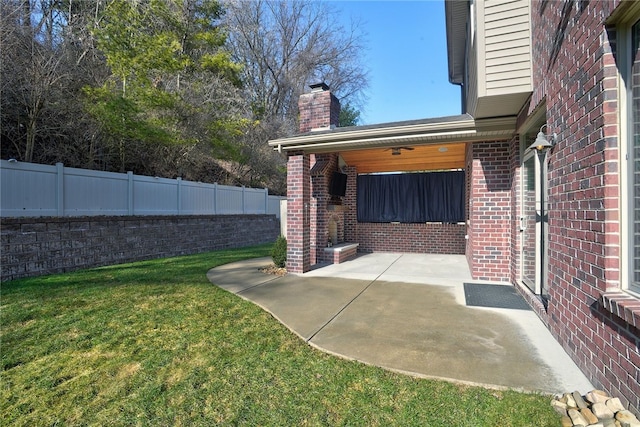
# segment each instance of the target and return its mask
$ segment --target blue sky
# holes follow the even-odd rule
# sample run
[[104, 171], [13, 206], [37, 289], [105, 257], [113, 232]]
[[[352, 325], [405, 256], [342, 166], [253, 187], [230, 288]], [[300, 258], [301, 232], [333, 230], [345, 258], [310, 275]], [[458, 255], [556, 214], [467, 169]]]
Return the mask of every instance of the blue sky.
[[364, 124], [372, 124], [460, 114], [460, 87], [448, 82], [444, 9], [444, 0], [389, 1], [391, 0], [361, 1], [335, 1], [335, 6], [343, 11], [346, 21], [351, 17], [362, 22], [363, 31], [366, 35], [366, 49], [364, 61], [370, 72], [370, 85], [368, 91], [368, 102], [361, 116]]

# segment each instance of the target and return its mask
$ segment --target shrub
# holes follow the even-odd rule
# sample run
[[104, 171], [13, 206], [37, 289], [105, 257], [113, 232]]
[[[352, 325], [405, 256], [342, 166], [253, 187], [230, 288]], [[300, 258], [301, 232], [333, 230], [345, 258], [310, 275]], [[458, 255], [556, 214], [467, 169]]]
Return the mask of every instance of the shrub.
[[272, 249], [271, 254], [275, 266], [280, 268], [284, 268], [286, 264], [287, 250], [287, 242], [285, 237], [281, 235], [275, 242]]

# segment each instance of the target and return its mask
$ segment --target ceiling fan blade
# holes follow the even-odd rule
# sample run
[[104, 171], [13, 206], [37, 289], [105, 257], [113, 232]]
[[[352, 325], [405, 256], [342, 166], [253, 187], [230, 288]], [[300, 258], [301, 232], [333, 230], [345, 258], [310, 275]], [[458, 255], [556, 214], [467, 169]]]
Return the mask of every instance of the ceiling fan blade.
[[408, 150], [410, 151], [416, 149], [413, 147], [407, 147], [403, 146], [401, 147], [392, 147], [384, 149], [384, 151], [388, 151], [390, 150], [395, 151], [404, 150]]

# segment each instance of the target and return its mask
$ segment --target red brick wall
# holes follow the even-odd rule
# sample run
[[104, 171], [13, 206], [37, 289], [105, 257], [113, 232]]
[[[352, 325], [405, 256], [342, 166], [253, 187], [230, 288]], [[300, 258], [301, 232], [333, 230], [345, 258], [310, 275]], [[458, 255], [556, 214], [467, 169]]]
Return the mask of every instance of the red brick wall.
[[310, 270], [310, 162], [309, 155], [301, 153], [291, 153], [288, 158], [287, 169], [287, 270], [294, 273], [302, 273]]
[[333, 125], [337, 126], [339, 122], [340, 105], [338, 99], [328, 90], [319, 90], [301, 95], [298, 103], [299, 111], [299, 129], [300, 133], [305, 133], [311, 131], [312, 129], [327, 128]]
[[338, 235], [344, 239], [344, 228], [343, 221], [344, 213], [338, 210], [328, 211], [334, 207], [329, 204], [333, 202], [329, 193], [329, 188], [333, 172], [337, 170], [338, 164], [338, 158], [336, 153], [328, 153], [326, 154], [318, 154], [312, 155], [312, 170], [314, 163], [325, 164], [324, 168], [311, 176], [311, 186], [312, 195], [311, 199], [310, 248], [310, 258], [311, 266], [324, 259], [324, 254], [323, 249], [327, 247], [328, 239], [328, 229], [329, 219], [332, 218], [338, 223]]
[[357, 231], [357, 171], [355, 167], [350, 167], [348, 166], [343, 169], [347, 176], [347, 180], [346, 193], [343, 199], [343, 205], [345, 209], [344, 214], [344, 237], [346, 242], [358, 243], [356, 231]]
[[619, 2], [610, 0], [593, 2], [559, 2], [534, 1], [532, 7], [534, 91], [527, 114], [546, 100], [548, 130], [559, 134], [558, 143], [549, 157], [549, 272], [547, 280], [550, 299], [547, 313], [541, 313], [552, 333], [595, 385], [620, 397], [637, 411], [640, 406], [640, 331], [603, 306], [602, 293], [620, 290], [619, 154], [618, 121], [618, 87], [615, 46], [616, 28], [607, 28], [604, 23]]
[[363, 252], [398, 252], [444, 254], [465, 254], [465, 224], [451, 224], [429, 223], [414, 224], [372, 223], [365, 223], [357, 222], [356, 242], [360, 244], [358, 251]]
[[515, 136], [509, 144], [509, 154], [511, 161], [510, 168], [511, 172], [511, 186], [510, 197], [512, 201], [510, 208], [510, 250], [510, 280], [514, 283], [519, 279], [521, 270], [520, 257], [522, 243], [521, 242], [520, 219], [520, 206], [522, 194], [520, 177], [521, 173], [520, 162], [521, 164], [520, 147], [520, 142], [519, 137]]
[[485, 142], [469, 144], [467, 151], [467, 175], [470, 182], [470, 198], [468, 202], [469, 218], [467, 255], [473, 279], [493, 281], [509, 281], [511, 274], [511, 249], [513, 221], [512, 216], [512, 167], [511, 142], [504, 142]]

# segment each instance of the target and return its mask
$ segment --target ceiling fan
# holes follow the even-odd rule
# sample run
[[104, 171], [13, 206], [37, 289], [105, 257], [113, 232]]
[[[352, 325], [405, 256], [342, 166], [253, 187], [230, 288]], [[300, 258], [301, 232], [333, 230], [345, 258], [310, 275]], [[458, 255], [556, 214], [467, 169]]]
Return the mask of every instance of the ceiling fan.
[[404, 150], [408, 150], [410, 151], [415, 149], [412, 147], [393, 147], [385, 150], [386, 151], [391, 150], [391, 154], [394, 155], [401, 155], [401, 151]]

